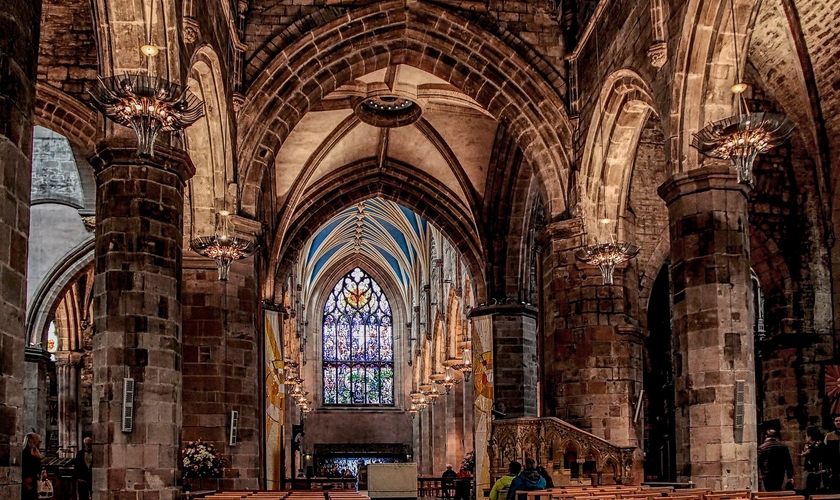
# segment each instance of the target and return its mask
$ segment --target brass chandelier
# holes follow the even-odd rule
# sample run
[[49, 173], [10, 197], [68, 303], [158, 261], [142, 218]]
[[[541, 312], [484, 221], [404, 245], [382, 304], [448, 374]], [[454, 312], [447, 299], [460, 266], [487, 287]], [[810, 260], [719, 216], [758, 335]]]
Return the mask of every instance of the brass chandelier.
[[604, 280], [604, 284], [610, 285], [614, 283], [614, 271], [616, 266], [629, 260], [636, 256], [640, 250], [638, 246], [634, 244], [626, 242], [610, 242], [585, 246], [577, 250], [575, 253], [576, 258], [588, 264], [593, 265], [598, 267]]
[[692, 146], [705, 156], [722, 159], [730, 159], [734, 164], [738, 182], [754, 188], [755, 182], [753, 171], [754, 161], [758, 154], [764, 153], [781, 144], [791, 135], [795, 126], [785, 115], [765, 112], [749, 112], [743, 94], [746, 84], [736, 84], [733, 88], [738, 103], [736, 115], [714, 122], [693, 135]]
[[218, 211], [215, 235], [195, 238], [190, 243], [191, 248], [200, 255], [214, 259], [217, 266], [219, 281], [227, 281], [232, 262], [249, 257], [254, 253], [255, 249], [253, 242], [235, 236], [233, 230], [233, 223], [230, 219], [230, 214], [227, 210]]
[[93, 87], [89, 92], [97, 108], [107, 117], [117, 123], [132, 128], [137, 136], [138, 143], [137, 154], [144, 157], [154, 156], [154, 143], [159, 132], [183, 130], [204, 115], [203, 102], [188, 90], [173, 82], [154, 76], [127, 73], [121, 76], [98, 78]]

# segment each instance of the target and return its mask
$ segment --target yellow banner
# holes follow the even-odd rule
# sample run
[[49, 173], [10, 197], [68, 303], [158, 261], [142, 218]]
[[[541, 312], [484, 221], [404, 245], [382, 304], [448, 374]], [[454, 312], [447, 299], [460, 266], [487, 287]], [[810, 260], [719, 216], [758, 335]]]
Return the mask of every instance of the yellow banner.
[[265, 310], [265, 377], [266, 417], [265, 421], [266, 449], [266, 489], [271, 490], [279, 490], [282, 473], [281, 460], [283, 452], [283, 433], [285, 396], [283, 344], [281, 334], [279, 312]]

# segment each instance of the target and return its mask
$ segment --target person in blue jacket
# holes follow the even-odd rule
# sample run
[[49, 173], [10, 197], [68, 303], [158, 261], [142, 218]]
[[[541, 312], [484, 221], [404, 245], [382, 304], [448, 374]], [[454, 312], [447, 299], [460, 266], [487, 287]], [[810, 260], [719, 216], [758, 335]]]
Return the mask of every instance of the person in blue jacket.
[[525, 458], [525, 467], [517, 477], [511, 482], [508, 492], [506, 500], [518, 500], [517, 493], [521, 491], [545, 490], [546, 486], [546, 480], [541, 476], [536, 468], [536, 462], [531, 458]]

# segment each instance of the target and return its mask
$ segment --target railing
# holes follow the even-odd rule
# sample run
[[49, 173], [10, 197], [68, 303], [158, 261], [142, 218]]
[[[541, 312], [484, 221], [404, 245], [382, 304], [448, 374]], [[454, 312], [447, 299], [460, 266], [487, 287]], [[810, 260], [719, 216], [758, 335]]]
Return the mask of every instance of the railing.
[[[507, 473], [508, 464], [514, 460], [521, 462], [527, 457], [535, 459], [538, 463], [546, 465], [550, 472], [554, 469], [573, 479], [588, 476], [593, 485], [629, 483], [632, 479], [633, 454], [636, 447], [621, 447], [554, 417], [523, 417], [514, 419], [498, 420], [493, 421], [490, 455], [491, 476], [495, 479]], [[547, 466], [552, 463], [554, 467]]]
[[[418, 497], [424, 497], [445, 498], [445, 493], [443, 487], [443, 481], [440, 477], [424, 476], [418, 476]], [[452, 484], [447, 489], [451, 498], [472, 498], [470, 495], [473, 477], [456, 477], [446, 481]]]
[[310, 490], [351, 489], [355, 490], [356, 484], [356, 477], [346, 478], [336, 478], [314, 477], [309, 478], [296, 478], [288, 480], [291, 484], [291, 488], [297, 490]]

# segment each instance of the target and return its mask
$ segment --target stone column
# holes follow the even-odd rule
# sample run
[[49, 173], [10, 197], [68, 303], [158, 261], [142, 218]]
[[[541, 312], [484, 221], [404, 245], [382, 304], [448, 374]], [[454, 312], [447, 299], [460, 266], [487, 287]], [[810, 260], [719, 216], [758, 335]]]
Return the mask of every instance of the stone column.
[[6, 43], [0, 44], [0, 115], [0, 199], [4, 200], [0, 212], [0, 276], [3, 284], [0, 288], [0, 342], [5, 361], [0, 364], [0, 431], [0, 500], [20, 498], [20, 458], [23, 436], [23, 394], [25, 334], [26, 280], [27, 252], [28, 245], [33, 114], [41, 12], [41, 0], [5, 0], [0, 15], [0, 23], [4, 28]]
[[81, 441], [79, 433], [79, 365], [83, 353], [70, 351], [61, 351], [56, 354], [56, 371], [58, 390], [58, 437], [59, 447], [64, 448], [76, 447], [73, 450], [78, 451]]
[[49, 352], [36, 345], [32, 345], [25, 348], [25, 357], [24, 393], [23, 398], [25, 411], [23, 417], [23, 425], [24, 433], [29, 432], [33, 429], [42, 436], [42, 441], [45, 448], [47, 443], [47, 435], [46, 437], [49, 391], [49, 383], [47, 375], [47, 367], [49, 360]]
[[497, 418], [515, 418], [527, 416], [532, 417], [537, 415], [537, 394], [538, 374], [537, 351], [537, 309], [529, 305], [513, 303], [480, 306], [472, 310], [471, 316], [489, 316], [491, 324], [493, 352], [493, 373], [494, 409], [498, 411]]
[[[177, 486], [181, 416], [181, 313], [180, 288], [183, 232], [184, 186], [195, 170], [186, 153], [158, 144], [153, 159], [136, 156], [136, 143], [100, 143], [90, 158], [97, 177], [97, 210], [95, 260], [93, 361], [94, 371], [93, 399], [94, 403], [93, 431], [94, 457], [93, 491], [95, 500], [174, 500], [180, 491]], [[133, 378], [136, 384], [133, 433], [122, 433], [121, 419], [124, 378]]]
[[[626, 287], [633, 286], [635, 280], [630, 277], [626, 264], [615, 271], [615, 284], [606, 286], [598, 269], [577, 260], [574, 254], [584, 243], [584, 232], [579, 218], [549, 224], [540, 236], [540, 243], [543, 248], [543, 288], [548, 291], [543, 295], [545, 396], [548, 416], [557, 416], [618, 446], [639, 446], [640, 427], [633, 422], [635, 404], [642, 386], [642, 339], [634, 319], [627, 314]], [[636, 459], [637, 466], [641, 464], [642, 456], [639, 450]], [[641, 466], [633, 474], [641, 480]]]
[[[669, 212], [673, 285], [673, 316], [676, 353], [675, 366], [677, 418], [677, 466], [680, 480], [692, 480], [697, 486], [718, 489], [756, 488], [756, 440], [754, 350], [752, 328], [747, 189], [737, 181], [730, 167], [708, 167], [674, 175], [659, 188], [659, 194], [667, 203]], [[736, 422], [736, 385], [744, 387], [744, 402], [740, 412], [744, 423]]]

